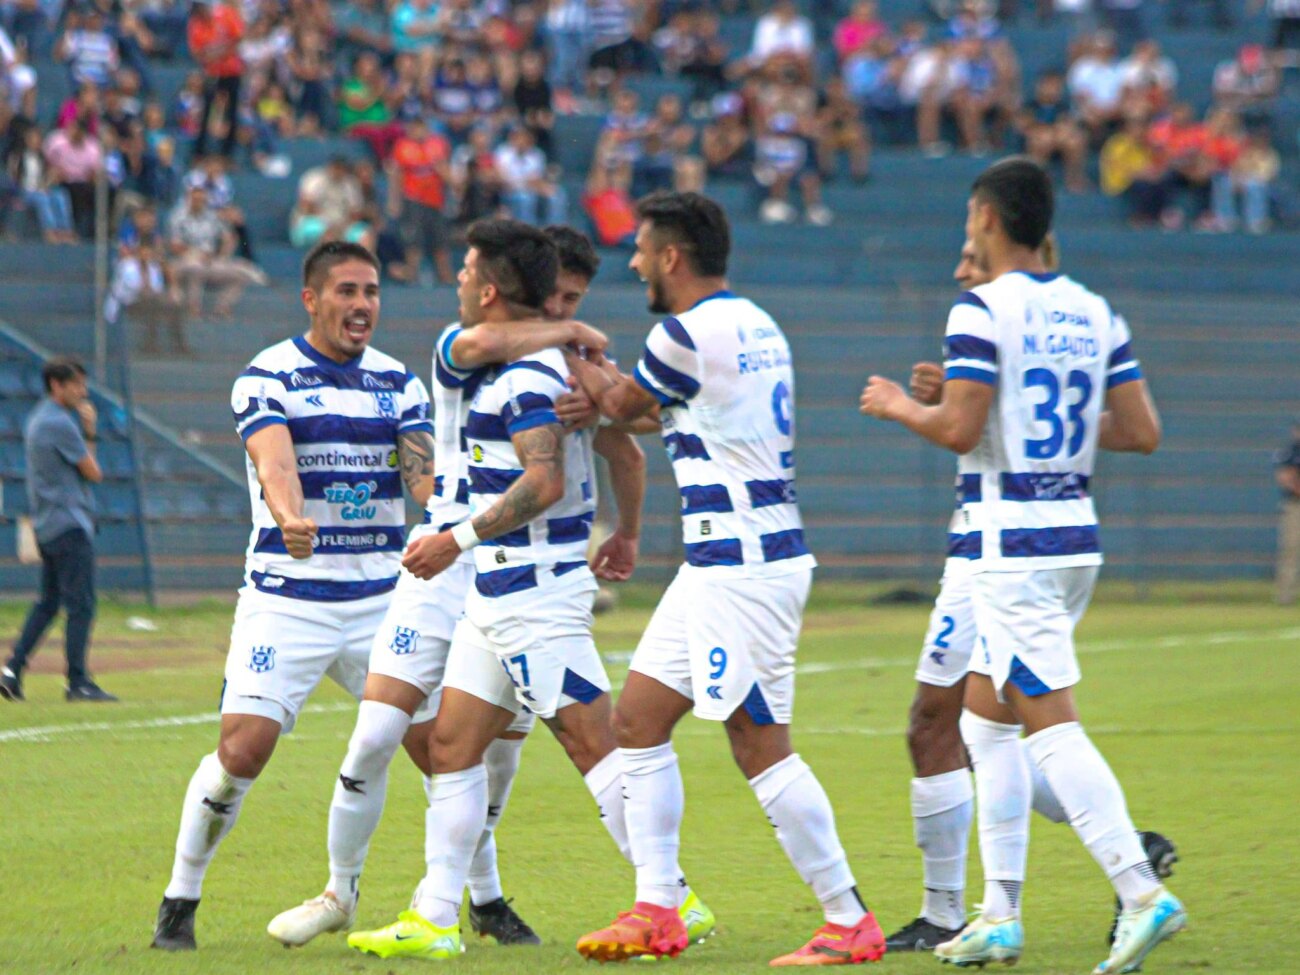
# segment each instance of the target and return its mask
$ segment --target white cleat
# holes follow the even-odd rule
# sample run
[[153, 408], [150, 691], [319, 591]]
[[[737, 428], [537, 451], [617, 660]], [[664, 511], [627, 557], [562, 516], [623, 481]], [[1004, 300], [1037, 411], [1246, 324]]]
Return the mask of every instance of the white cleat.
[[355, 916], [355, 900], [350, 908], [341, 904], [333, 894], [327, 891], [317, 897], [307, 901], [276, 916], [267, 927], [268, 934], [287, 947], [303, 946], [320, 934], [346, 931], [352, 926]]
[[935, 946], [933, 953], [943, 964], [951, 963], [958, 967], [983, 966], [991, 962], [999, 962], [1010, 966], [1016, 964], [1023, 952], [1023, 930], [1020, 920], [1013, 918], [999, 920], [986, 918], [980, 914], [972, 921], [954, 938]]
[[1187, 923], [1187, 915], [1182, 903], [1162, 886], [1149, 895], [1147, 901], [1139, 908], [1121, 913], [1109, 958], [1094, 969], [1093, 975], [1110, 975], [1138, 971], [1147, 955], [1159, 944], [1185, 928]]

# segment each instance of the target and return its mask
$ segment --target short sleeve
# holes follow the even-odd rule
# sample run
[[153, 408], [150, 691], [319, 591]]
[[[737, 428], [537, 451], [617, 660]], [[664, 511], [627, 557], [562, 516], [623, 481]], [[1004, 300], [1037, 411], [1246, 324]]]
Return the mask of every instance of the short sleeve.
[[451, 348], [457, 337], [462, 333], [463, 329], [458, 323], [445, 329], [435, 346], [434, 365], [434, 373], [435, 381], [444, 387], [453, 389], [462, 387], [472, 378], [477, 370], [459, 368], [454, 361]]
[[87, 446], [83, 435], [76, 423], [70, 416], [60, 415], [55, 422], [50, 423], [45, 432], [46, 442], [70, 465], [75, 466], [87, 456]]
[[242, 440], [246, 440], [259, 430], [274, 424], [288, 424], [284, 404], [286, 387], [276, 374], [250, 365], [237, 379], [232, 389], [231, 404], [236, 430]]
[[408, 373], [405, 386], [398, 398], [399, 417], [398, 432], [426, 431], [432, 434], [433, 428], [430, 419], [430, 399], [426, 388], [422, 381], [412, 373]]
[[636, 381], [653, 395], [664, 406], [691, 401], [699, 392], [702, 372], [700, 358], [694, 340], [680, 320], [670, 317], [655, 325], [647, 338], [644, 349], [633, 374]]
[[946, 380], [962, 379], [996, 385], [999, 358], [996, 332], [992, 314], [983, 299], [974, 292], [968, 291], [960, 295], [949, 313], [944, 343], [944, 367]]
[[1111, 322], [1112, 341], [1111, 346], [1112, 350], [1108, 359], [1106, 385], [1108, 389], [1142, 378], [1140, 365], [1133, 352], [1131, 336], [1127, 323], [1123, 317], [1112, 313]]
[[563, 376], [553, 368], [535, 360], [522, 360], [508, 366], [502, 371], [498, 380], [503, 389], [501, 418], [509, 434], [513, 436], [532, 428], [559, 422], [554, 408], [556, 399], [568, 390]]

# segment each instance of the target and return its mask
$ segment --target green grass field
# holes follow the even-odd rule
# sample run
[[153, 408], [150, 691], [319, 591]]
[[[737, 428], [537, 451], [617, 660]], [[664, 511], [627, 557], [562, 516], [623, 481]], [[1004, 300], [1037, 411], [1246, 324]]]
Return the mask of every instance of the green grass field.
[[[124, 621], [140, 608], [104, 606], [92, 660], [101, 683], [124, 698], [118, 706], [67, 705], [62, 701], [59, 645], [47, 645], [27, 683], [27, 705], [0, 705], [0, 971], [27, 973], [397, 973], [420, 970], [419, 963], [382, 962], [355, 954], [336, 936], [289, 953], [263, 933], [273, 914], [319, 892], [326, 878], [325, 831], [330, 792], [353, 722], [353, 709], [333, 686], [323, 687], [254, 790], [209, 874], [199, 915], [199, 954], [171, 957], [147, 950], [157, 902], [168, 877], [181, 797], [197, 760], [216, 746], [216, 705], [230, 621], [229, 605], [153, 612], [159, 633], [131, 632]], [[1266, 604], [1263, 589], [1202, 587], [1135, 603], [1103, 593], [1079, 634], [1085, 680], [1078, 690], [1085, 722], [1124, 784], [1134, 820], [1174, 837], [1182, 857], [1173, 884], [1190, 910], [1191, 928], [1148, 960], [1147, 972], [1297, 972], [1295, 929], [1286, 912], [1300, 897], [1300, 832], [1296, 828], [1300, 615]], [[868, 606], [861, 588], [825, 585], [815, 591], [802, 645], [795, 743], [828, 788], [861, 890], [887, 930], [911, 919], [919, 903], [920, 861], [912, 844], [904, 724], [927, 606]], [[571, 944], [631, 902], [631, 873], [597, 822], [589, 796], [557, 745], [541, 730], [525, 749], [523, 769], [499, 835], [506, 891], [547, 942], [544, 948], [507, 950], [473, 943], [455, 966], [468, 973], [575, 971], [583, 964]], [[819, 923], [817, 904], [785, 860], [747, 785], [731, 763], [720, 728], [687, 718], [676, 739], [688, 791], [682, 860], [691, 882], [719, 915], [718, 935], [675, 964], [698, 973], [758, 972], [775, 955], [797, 947]], [[1111, 902], [1107, 883], [1068, 829], [1035, 820], [1026, 897], [1027, 950], [1018, 972], [1086, 974], [1102, 958]], [[418, 774], [399, 756], [384, 820], [372, 846], [358, 922], [367, 928], [391, 921], [423, 871], [423, 794]], [[615, 660], [625, 660], [647, 616], [654, 592], [641, 588], [598, 624], [599, 646]], [[909, 973], [938, 970], [933, 957], [887, 956], [881, 970]], [[14, 633], [24, 607], [0, 606], [0, 625]], [[972, 837], [971, 902], [979, 900], [980, 873]]]

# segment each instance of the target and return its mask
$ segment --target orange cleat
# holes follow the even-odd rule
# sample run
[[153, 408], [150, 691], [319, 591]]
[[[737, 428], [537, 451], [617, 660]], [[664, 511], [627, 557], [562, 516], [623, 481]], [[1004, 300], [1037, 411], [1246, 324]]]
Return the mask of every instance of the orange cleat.
[[584, 936], [577, 942], [577, 950], [585, 958], [603, 962], [620, 961], [647, 956], [655, 958], [676, 957], [688, 946], [687, 929], [676, 909], [637, 901], [631, 911], [620, 913], [614, 923], [607, 928]]
[[794, 952], [771, 960], [772, 967], [858, 964], [877, 961], [883, 957], [886, 949], [884, 935], [872, 913], [868, 912], [854, 927], [847, 927], [832, 923], [824, 924], [806, 945]]

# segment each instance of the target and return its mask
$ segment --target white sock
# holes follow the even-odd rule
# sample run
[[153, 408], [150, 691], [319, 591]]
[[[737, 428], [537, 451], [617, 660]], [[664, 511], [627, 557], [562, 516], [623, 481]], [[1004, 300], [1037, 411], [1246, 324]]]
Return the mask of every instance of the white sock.
[[426, 815], [426, 876], [422, 883], [416, 908], [419, 913], [433, 924], [442, 927], [455, 925], [458, 921], [469, 868], [487, 818], [488, 790], [486, 767], [481, 763], [466, 770], [436, 775], [431, 803]]
[[1048, 780], [1068, 815], [1071, 826], [1114, 885], [1126, 911], [1134, 907], [1159, 886], [1128, 813], [1122, 789], [1109, 766], [1077, 722], [1069, 722], [1050, 727], [1027, 738], [1029, 752]]
[[623, 788], [623, 758], [620, 750], [615, 749], [593, 767], [584, 777], [584, 782], [596, 803], [602, 823], [611, 836], [622, 855], [630, 862], [634, 862], [628, 835]]
[[515, 776], [518, 770], [524, 739], [498, 739], [493, 741], [485, 751], [484, 762], [487, 771], [488, 793], [488, 815], [473, 858], [468, 876], [468, 884], [472, 903], [480, 906], [504, 897], [497, 865], [497, 852], [494, 834], [509, 797]]
[[814, 774], [797, 754], [792, 754], [749, 781], [787, 856], [822, 904], [827, 921], [853, 927], [867, 912], [857, 894], [854, 879], [836, 832], [833, 811], [827, 796]]
[[221, 764], [215, 752], [202, 759], [188, 786], [184, 800], [171, 879], [164, 896], [169, 898], [200, 899], [204, 876], [219, 844], [234, 826], [244, 798], [255, 780], [231, 776]]
[[1019, 916], [1019, 890], [1024, 881], [1028, 842], [1031, 789], [1031, 779], [1025, 752], [1020, 743], [1021, 726], [992, 722], [964, 709], [960, 722], [960, 729], [974, 768], [978, 804], [977, 809], [981, 856], [985, 881], [983, 913], [986, 918], [1002, 920]]
[[380, 820], [385, 802], [389, 766], [411, 723], [411, 717], [400, 709], [384, 703], [362, 700], [356, 722], [334, 791], [329, 814], [328, 843], [330, 878], [326, 889], [346, 906], [356, 902], [360, 877], [367, 855], [369, 842]]
[[964, 768], [938, 775], [911, 779], [911, 800], [915, 840], [923, 855], [923, 876], [925, 892], [921, 916], [935, 925], [949, 929], [959, 928], [965, 925], [964, 893], [966, 882], [966, 867], [970, 826], [974, 812], [973, 790], [970, 772]]
[[[670, 742], [653, 748], [617, 750], [622, 767], [622, 790], [627, 846], [636, 870], [637, 901], [677, 908], [681, 897], [679, 882], [682, 875], [678, 862], [680, 828], [684, 807], [684, 792], [677, 757]], [[613, 794], [608, 784], [598, 795], [591, 779], [612, 760], [608, 756], [587, 775], [589, 785], [602, 809], [602, 819], [618, 843], [620, 838], [607, 820], [616, 818], [605, 810], [604, 802]]]
[[1047, 779], [1030, 754], [1025, 739], [1021, 739], [1022, 745], [1025, 749], [1032, 782], [1032, 798], [1031, 803], [1033, 811], [1054, 823], [1068, 823], [1069, 818]]

